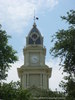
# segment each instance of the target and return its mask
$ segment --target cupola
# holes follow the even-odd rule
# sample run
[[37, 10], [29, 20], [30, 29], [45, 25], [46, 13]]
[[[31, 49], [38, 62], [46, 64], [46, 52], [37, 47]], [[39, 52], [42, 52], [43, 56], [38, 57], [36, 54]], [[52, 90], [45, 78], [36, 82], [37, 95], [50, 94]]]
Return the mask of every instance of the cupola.
[[43, 45], [43, 38], [40, 32], [37, 27], [35, 21], [33, 25], [33, 26], [28, 35], [26, 38], [26, 45]]

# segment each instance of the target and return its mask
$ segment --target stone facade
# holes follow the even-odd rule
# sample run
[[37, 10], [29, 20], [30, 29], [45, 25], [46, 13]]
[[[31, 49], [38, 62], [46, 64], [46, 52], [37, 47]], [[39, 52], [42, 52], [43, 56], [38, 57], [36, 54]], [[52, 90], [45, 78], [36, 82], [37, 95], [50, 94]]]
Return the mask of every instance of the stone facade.
[[37, 28], [36, 24], [34, 22], [33, 27], [30, 31], [27, 37], [26, 38], [26, 48], [25, 46], [23, 50], [24, 58], [24, 66], [23, 64], [20, 68], [16, 69], [18, 70], [18, 74], [21, 81], [22, 87], [23, 89], [27, 89], [32, 87], [34, 86], [41, 89], [45, 89], [48, 90], [49, 88], [49, 79], [51, 76], [51, 74], [52, 68], [50, 68], [46, 65], [45, 64], [46, 49], [43, 45], [43, 38], [41, 34]]

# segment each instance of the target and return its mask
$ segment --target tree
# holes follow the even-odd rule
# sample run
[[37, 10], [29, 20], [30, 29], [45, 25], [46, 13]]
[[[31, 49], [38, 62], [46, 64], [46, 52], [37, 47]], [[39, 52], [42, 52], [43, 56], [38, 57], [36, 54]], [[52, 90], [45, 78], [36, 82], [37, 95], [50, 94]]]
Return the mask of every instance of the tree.
[[15, 97], [16, 99], [16, 95], [17, 91], [16, 93], [17, 88], [16, 87], [16, 83], [12, 82], [8, 84], [6, 83], [4, 83], [0, 85], [0, 99], [7, 100], [14, 100]]
[[54, 46], [50, 49], [50, 53], [55, 57], [59, 57], [61, 60], [61, 62], [60, 63], [63, 68], [63, 72], [65, 72], [68, 74], [66, 75], [68, 76], [64, 77], [67, 81], [67, 82], [63, 84], [62, 82], [62, 88], [63, 86], [66, 92], [67, 92], [67, 96], [68, 100], [72, 100], [75, 99], [75, 84], [74, 86], [75, 82], [75, 11], [73, 10], [69, 10], [71, 11], [67, 12], [67, 16], [63, 16], [61, 17], [62, 19], [67, 21], [69, 25], [68, 29], [66, 30], [63, 29], [58, 31], [58, 33], [57, 31], [53, 37], [52, 42], [54, 41]]
[[11, 37], [7, 35], [5, 30], [2, 30], [1, 28], [1, 24], [0, 26], [0, 80], [2, 80], [6, 79], [7, 75], [8, 69], [10, 69], [12, 62], [13, 64], [16, 60], [17, 61], [16, 51], [14, 51], [12, 47], [9, 45], [8, 44], [8, 39]]
[[1, 84], [0, 87], [0, 99], [5, 100], [32, 100], [31, 93], [30, 95], [29, 91], [25, 90], [22, 90], [20, 86], [20, 82], [18, 81], [16, 82], [10, 82], [9, 84], [5, 83]]
[[20, 89], [19, 91], [18, 89], [17, 96], [16, 100], [32, 100], [32, 97], [29, 91], [28, 90], [24, 90]]

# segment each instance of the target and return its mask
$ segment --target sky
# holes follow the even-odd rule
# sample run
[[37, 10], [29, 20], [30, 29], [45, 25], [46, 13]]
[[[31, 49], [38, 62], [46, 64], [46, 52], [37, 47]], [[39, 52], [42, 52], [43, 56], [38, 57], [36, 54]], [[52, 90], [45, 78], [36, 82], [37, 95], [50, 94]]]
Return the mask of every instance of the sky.
[[60, 29], [66, 29], [68, 28], [68, 24], [59, 17], [62, 16], [66, 15], [66, 11], [67, 12], [72, 9], [75, 10], [75, 0], [0, 0], [0, 24], [2, 25], [2, 29], [5, 30], [6, 30], [7, 34], [11, 36], [13, 38], [9, 39], [9, 45], [12, 45], [13, 49], [17, 51], [17, 55], [19, 59], [16, 63], [13, 64], [11, 69], [10, 69], [8, 73], [8, 77], [6, 81], [6, 82], [15, 81], [19, 80], [17, 72], [17, 68], [18, 68], [25, 63], [24, 62], [23, 49], [26, 44], [26, 37], [31, 29], [33, 25], [34, 21], [33, 19], [34, 17], [34, 9], [35, 11], [35, 16], [39, 18], [39, 19], [40, 20], [36, 21], [37, 27], [43, 36], [44, 38], [44, 45], [46, 48], [46, 64], [50, 67], [52, 67], [52, 75], [49, 81], [49, 88], [54, 91], [57, 87], [58, 92], [59, 91], [63, 90], [59, 87], [59, 84], [61, 81], [63, 77], [62, 72], [62, 70], [59, 70], [60, 66], [59, 67], [60, 58], [53, 58], [50, 54], [49, 52], [51, 47], [53, 46], [53, 43], [51, 43], [52, 35], [53, 35]]

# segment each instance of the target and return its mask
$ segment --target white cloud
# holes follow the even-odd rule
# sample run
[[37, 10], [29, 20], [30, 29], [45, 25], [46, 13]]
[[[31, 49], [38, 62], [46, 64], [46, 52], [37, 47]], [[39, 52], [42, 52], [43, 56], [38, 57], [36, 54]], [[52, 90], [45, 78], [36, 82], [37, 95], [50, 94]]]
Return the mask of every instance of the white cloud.
[[[41, 11], [45, 12], [47, 10], [52, 9], [58, 4], [58, 0], [37, 0], [39, 1], [35, 0], [0, 0], [0, 23], [6, 28], [5, 30], [10, 32], [8, 33], [22, 33], [23, 30], [25, 26], [26, 26], [30, 19], [32, 19], [34, 15], [34, 8], [37, 14], [39, 11], [43, 12]], [[23, 57], [19, 56], [19, 58], [20, 60], [14, 64], [11, 66], [13, 66], [9, 72], [7, 80], [9, 83], [12, 80], [17, 81], [19, 79], [17, 73], [17, 68], [21, 66], [22, 64], [23, 66]], [[47, 63], [53, 67], [52, 76], [50, 80], [50, 85], [51, 89], [55, 89], [53, 88], [57, 87], [58, 83], [61, 78], [60, 72], [59, 72], [57, 68], [56, 70], [53, 66], [55, 66], [55, 63], [54, 62], [50, 63], [52, 62], [49, 63]], [[55, 85], [54, 83], [54, 79], [56, 83]]]
[[49, 8], [51, 8], [49, 9], [53, 8], [58, 4], [58, 0], [37, 0], [39, 1], [35, 0], [0, 0], [0, 22], [2, 25], [3, 23], [5, 27], [8, 28], [8, 26], [11, 31], [13, 30], [18, 32], [23, 30], [22, 29], [26, 26], [28, 22], [34, 15], [34, 9], [35, 9], [37, 13], [39, 10], [43, 10]]
[[48, 7], [53, 8], [58, 4], [58, 0], [49, 0], [47, 1]]

